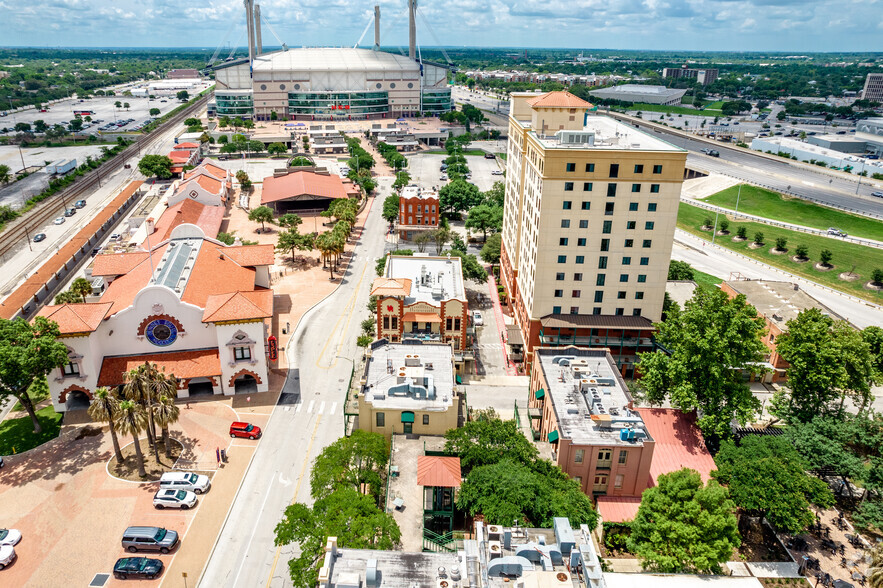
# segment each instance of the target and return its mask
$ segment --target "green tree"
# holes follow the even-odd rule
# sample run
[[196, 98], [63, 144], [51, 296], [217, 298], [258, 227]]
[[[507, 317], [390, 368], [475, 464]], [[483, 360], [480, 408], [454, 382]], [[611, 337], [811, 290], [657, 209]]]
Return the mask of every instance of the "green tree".
[[408, 185], [411, 180], [411, 175], [406, 171], [400, 171], [396, 173], [396, 178], [392, 185], [392, 187], [395, 191], [400, 192], [404, 187]]
[[55, 305], [69, 304], [73, 304], [81, 302], [81, 297], [77, 294], [71, 290], [67, 290], [59, 293], [55, 297], [53, 301]]
[[481, 265], [475, 255], [471, 254], [467, 254], [464, 250], [456, 248], [452, 248], [448, 253], [461, 259], [461, 264], [464, 278], [480, 284], [487, 281], [487, 271]]
[[114, 104], [115, 108], [119, 109], [122, 108], [122, 102], [120, 101], [115, 101]]
[[152, 118], [153, 117], [159, 116], [161, 112], [159, 108], [153, 108], [149, 109], [149, 114]]
[[482, 194], [482, 199], [483, 203], [493, 206], [502, 208], [504, 206], [505, 198], [505, 184], [501, 181], [495, 181], [490, 189]]
[[874, 285], [878, 286], [883, 285], [883, 268], [877, 268], [872, 271], [872, 278], [871, 280]]
[[398, 218], [400, 202], [398, 194], [391, 194], [384, 199], [382, 214], [382, 217], [392, 226]]
[[357, 346], [363, 348], [367, 348], [374, 340], [372, 335], [363, 334], [357, 337]]
[[[174, 401], [175, 396], [168, 391], [159, 396], [157, 401], [151, 407], [153, 419], [161, 429], [165, 457], [171, 460], [171, 445], [169, 437], [169, 426], [177, 421], [181, 411]], [[175, 382], [175, 387], [177, 384], [174, 375], [169, 375], [168, 379]]]
[[[825, 415], [816, 417], [808, 422], [795, 422], [785, 429], [785, 436], [805, 460], [809, 469], [816, 472], [825, 471], [832, 473], [841, 479], [841, 490], [846, 487], [850, 479], [861, 481], [867, 476], [866, 455], [879, 455], [880, 447], [878, 436], [868, 435], [869, 430], [880, 429], [880, 421], [872, 421], [866, 417], [846, 414], [842, 416]], [[861, 441], [870, 438], [870, 442]]]
[[416, 235], [414, 235], [413, 240], [414, 244], [417, 246], [418, 252], [423, 253], [426, 247], [429, 243], [433, 241], [433, 231], [417, 231]]
[[83, 127], [83, 123], [82, 119], [78, 118], [73, 118], [68, 124], [69, 129], [73, 132], [77, 132], [81, 131]]
[[805, 245], [798, 245], [795, 249], [795, 256], [799, 259], [808, 259], [808, 247]]
[[287, 228], [295, 229], [302, 224], [303, 220], [299, 215], [292, 213], [286, 213], [281, 216], [278, 220], [279, 226]]
[[273, 122], [274, 121], [278, 120], [278, 115], [276, 111], [274, 110], [272, 111], [271, 112], [270, 118]]
[[779, 251], [787, 251], [787, 238], [783, 237], [777, 237], [775, 241], [775, 249]]
[[0, 164], [0, 183], [8, 183], [10, 179], [11, 175], [10, 176], [11, 169], [8, 165]]
[[222, 145], [225, 145], [229, 143], [229, 139], [227, 135], [220, 135], [218, 139], [218, 143]]
[[789, 394], [776, 396], [773, 411], [790, 422], [806, 422], [821, 414], [837, 413], [841, 411], [845, 398], [850, 397], [863, 409], [870, 400], [870, 386], [876, 377], [869, 345], [862, 339], [861, 334], [842, 321], [836, 322], [817, 308], [801, 311], [797, 317], [788, 321], [787, 330], [777, 338], [777, 352], [789, 365], [787, 372]]
[[368, 489], [372, 497], [378, 500], [382, 493], [384, 476], [389, 459], [389, 445], [383, 435], [356, 429], [349, 437], [342, 437], [325, 448], [316, 458], [313, 464], [310, 477], [311, 495], [316, 499], [324, 498], [339, 490], [347, 489], [362, 493], [363, 487]]
[[272, 209], [266, 206], [260, 206], [249, 211], [248, 219], [253, 222], [261, 222], [261, 233], [265, 232], [265, 223], [272, 222], [274, 215]]
[[70, 291], [81, 297], [83, 303], [86, 303], [86, 296], [92, 294], [92, 287], [89, 281], [82, 277], [77, 277], [70, 286]]
[[671, 260], [670, 263], [668, 273], [668, 280], [687, 280], [692, 281], [694, 278], [694, 269], [687, 262], [675, 260]]
[[118, 410], [118, 417], [115, 423], [116, 428], [119, 433], [123, 435], [131, 435], [134, 442], [134, 447], [139, 474], [142, 478], [146, 477], [144, 457], [141, 448], [139, 440], [139, 435], [147, 426], [147, 421], [144, 408], [136, 402], [131, 400], [124, 400], [119, 403]]
[[475, 467], [497, 463], [507, 459], [520, 463], [530, 463], [537, 459], [539, 454], [536, 448], [518, 428], [513, 420], [505, 421], [498, 419], [486, 419], [468, 422], [462, 427], [445, 432], [445, 452], [460, 456], [461, 465], [467, 472]]
[[40, 133], [44, 133], [50, 126], [41, 119], [39, 119], [34, 121], [34, 128], [36, 132]]
[[439, 196], [440, 208], [452, 212], [458, 212], [470, 209], [481, 202], [481, 193], [475, 185], [458, 178], [444, 186], [439, 191]]
[[283, 154], [287, 152], [288, 149], [285, 144], [279, 142], [275, 142], [270, 144], [267, 148], [268, 154], [273, 155]]
[[172, 162], [168, 156], [150, 154], [142, 157], [138, 164], [139, 171], [146, 177], [156, 177], [160, 179], [166, 179], [171, 178], [172, 174], [171, 170]]
[[746, 303], [744, 294], [731, 299], [721, 290], [711, 291], [699, 288], [681, 313], [668, 315], [665, 321], [658, 324], [657, 341], [672, 353], [650, 352], [640, 354], [639, 371], [649, 401], [656, 404], [668, 399], [674, 407], [686, 412], [695, 410], [701, 415], [697, 423], [705, 434], [725, 438], [730, 435], [730, 423], [734, 420], [744, 425], [753, 418], [760, 405], [743, 379], [741, 372], [752, 370], [761, 362], [766, 349], [760, 339], [765, 328], [763, 319], [757, 316], [755, 308]]
[[712, 480], [704, 487], [698, 472], [686, 468], [659, 476], [656, 486], [644, 491], [639, 509], [631, 528], [628, 547], [651, 570], [666, 573], [691, 572], [720, 573], [720, 564], [730, 559], [734, 550], [740, 543], [734, 503], [729, 499], [727, 490]]
[[501, 249], [502, 237], [500, 233], [495, 233], [488, 238], [482, 248], [480, 254], [483, 261], [493, 266], [499, 264], [501, 255]]
[[126, 101], [123, 105], [124, 108], [128, 111], [130, 108], [130, 104], [127, 102]]
[[315, 234], [300, 234], [295, 227], [279, 233], [276, 249], [281, 252], [290, 252], [292, 256], [292, 261], [295, 261], [295, 251], [299, 250], [304, 251], [312, 251], [315, 247]]
[[441, 255], [442, 251], [447, 243], [451, 240], [451, 229], [441, 226], [430, 233], [433, 242], [435, 246], [437, 255]]
[[499, 232], [502, 230], [503, 210], [501, 207], [495, 207], [485, 204], [481, 204], [470, 209], [465, 224], [465, 228], [481, 231], [483, 236], [483, 241], [487, 240], [487, 231]]
[[111, 390], [106, 387], [100, 387], [95, 390], [92, 400], [88, 409], [88, 413], [91, 419], [96, 422], [108, 423], [111, 438], [115, 456], [119, 464], [122, 463], [123, 459], [120, 448], [119, 442], [114, 424], [117, 418], [120, 400], [115, 390]]
[[807, 465], [791, 443], [783, 437], [759, 436], [747, 436], [738, 447], [731, 441], [725, 441], [715, 458], [718, 469], [711, 474], [718, 482], [728, 487], [732, 499], [742, 510], [751, 515], [765, 517], [774, 527], [797, 535], [815, 521], [812, 505], [824, 509], [833, 506], [834, 498], [826, 483], [820, 479], [807, 474]]
[[37, 418], [33, 402], [29, 395], [28, 390], [35, 381], [46, 377], [50, 371], [68, 363], [68, 348], [58, 340], [60, 332], [57, 324], [39, 316], [31, 323], [20, 318], [12, 320], [0, 319], [0, 396], [14, 396], [32, 419], [34, 433], [42, 433], [42, 428]]
[[177, 99], [183, 102], [189, 100], [189, 94], [186, 90], [182, 90], [176, 93], [176, 95]]
[[831, 251], [827, 249], [823, 249], [820, 253], [820, 263], [824, 266], [830, 266], [830, 263], [833, 257], [833, 255]]
[[346, 549], [365, 549], [390, 550], [397, 546], [401, 539], [401, 532], [392, 516], [377, 508], [374, 498], [351, 489], [342, 489], [316, 501], [311, 508], [299, 502], [287, 507], [282, 520], [275, 528], [275, 545], [282, 547], [296, 542], [301, 554], [288, 562], [291, 581], [296, 588], [311, 588], [317, 585], [319, 568], [324, 556], [324, 546], [328, 537], [337, 537], [338, 547]]
[[308, 157], [299, 156], [294, 158], [288, 163], [289, 167], [311, 167], [315, 165]]
[[876, 372], [876, 381], [883, 379], [883, 328], [876, 326], [868, 326], [862, 332], [862, 338], [868, 346], [873, 366]]
[[764, 241], [764, 233], [759, 231], [754, 234], [754, 239], [753, 243], [757, 245], [763, 245]]
[[31, 130], [31, 124], [23, 122], [19, 122], [14, 125], [14, 131], [21, 133], [29, 133]]

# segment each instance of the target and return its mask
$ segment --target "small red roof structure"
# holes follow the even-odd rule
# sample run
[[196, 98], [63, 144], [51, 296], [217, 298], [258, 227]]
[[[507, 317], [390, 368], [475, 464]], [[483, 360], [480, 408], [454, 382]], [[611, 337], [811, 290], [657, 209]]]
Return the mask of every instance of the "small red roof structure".
[[460, 487], [462, 479], [461, 474], [460, 458], [456, 457], [434, 456], [423, 455], [418, 457], [417, 472], [417, 483], [419, 486], [440, 487], [449, 487], [456, 488]]
[[406, 297], [411, 293], [412, 281], [407, 278], [398, 279], [381, 277], [374, 280], [370, 294], [380, 296]]
[[592, 108], [592, 104], [579, 98], [567, 91], [552, 91], [528, 100], [527, 103], [531, 106], [537, 108], [564, 108], [587, 109]]
[[199, 377], [208, 377], [222, 375], [218, 348], [186, 351], [124, 356], [110, 356], [104, 357], [98, 379], [98, 386], [116, 386], [125, 384], [125, 373], [147, 362], [154, 363], [168, 375], [173, 373], [175, 377], [184, 380]]
[[311, 171], [296, 171], [282, 176], [264, 178], [262, 189], [261, 203], [266, 204], [286, 200], [308, 200], [345, 198], [358, 195], [358, 190], [353, 183], [336, 175], [322, 174]]
[[62, 335], [89, 333], [95, 331], [111, 309], [112, 303], [80, 303], [44, 306], [37, 314], [57, 323]]
[[225, 207], [207, 206], [197, 201], [186, 199], [166, 209], [155, 224], [154, 233], [148, 236], [141, 245], [147, 250], [149, 240], [151, 247], [170, 238], [172, 231], [181, 224], [193, 224], [199, 227], [207, 237], [215, 238], [219, 232], [224, 219]]
[[603, 522], [625, 522], [634, 520], [641, 502], [641, 497], [608, 496], [599, 496], [597, 500], [597, 508]]
[[200, 144], [192, 142], [182, 142], [184, 143], [179, 143], [175, 145], [175, 149], [178, 150], [186, 149], [190, 150], [195, 149], [200, 149]]
[[695, 415], [675, 409], [649, 408], [642, 408], [636, 410], [642, 418], [650, 435], [656, 443], [650, 470], [652, 486], [660, 475], [672, 472], [686, 467], [698, 471], [705, 484], [710, 478], [710, 472], [716, 468], [715, 461], [705, 446], [703, 438], [696, 424]]

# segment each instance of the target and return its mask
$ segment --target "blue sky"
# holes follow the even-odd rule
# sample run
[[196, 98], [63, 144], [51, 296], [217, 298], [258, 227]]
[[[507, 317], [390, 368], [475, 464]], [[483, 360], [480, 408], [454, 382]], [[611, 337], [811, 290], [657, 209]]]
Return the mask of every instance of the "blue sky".
[[[783, 51], [796, 53], [814, 51], [883, 51], [883, 0], [524, 0], [423, 0], [418, 10], [432, 27], [435, 37], [418, 17], [418, 41], [425, 45], [554, 47], [635, 49]], [[0, 0], [0, 11], [5, 21], [0, 41], [1, 46], [112, 46], [129, 47], [186, 46], [217, 47], [230, 29], [227, 43], [245, 45], [244, 9], [240, 0], [31, 0]], [[289, 46], [354, 45], [372, 16], [374, 1], [342, 0], [258, 0], [272, 27]], [[379, 0], [382, 13], [382, 41], [383, 45], [407, 44], [406, 0]], [[265, 26], [265, 44], [279, 45]], [[371, 28], [362, 43], [370, 43], [374, 32]]]

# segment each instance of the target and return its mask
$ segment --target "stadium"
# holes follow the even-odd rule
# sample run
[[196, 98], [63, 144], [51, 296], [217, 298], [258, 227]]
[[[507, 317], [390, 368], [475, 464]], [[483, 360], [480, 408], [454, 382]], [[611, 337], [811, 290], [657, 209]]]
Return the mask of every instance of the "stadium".
[[451, 94], [447, 84], [448, 66], [424, 61], [417, 56], [416, 37], [416, 0], [409, 0], [409, 49], [408, 56], [379, 51], [380, 11], [375, 7], [375, 41], [373, 49], [345, 48], [310, 48], [290, 49], [285, 46], [279, 51], [263, 53], [261, 45], [260, 6], [254, 7], [254, 0], [244, 0], [248, 30], [249, 57], [221, 63], [213, 67], [216, 83], [214, 100], [209, 106], [209, 115], [251, 118], [258, 120], [346, 120], [410, 117], [439, 114], [451, 109]]

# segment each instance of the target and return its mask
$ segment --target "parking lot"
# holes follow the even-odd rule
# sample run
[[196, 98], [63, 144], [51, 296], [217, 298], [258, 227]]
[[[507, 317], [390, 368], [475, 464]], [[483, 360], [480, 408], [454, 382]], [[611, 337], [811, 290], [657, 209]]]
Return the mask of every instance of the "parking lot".
[[[441, 180], [440, 166], [448, 155], [444, 154], [419, 153], [408, 157], [408, 169], [413, 181], [423, 188], [439, 189], [448, 182]], [[481, 156], [466, 156], [468, 166], [472, 175], [469, 181], [477, 186], [482, 192], [490, 189], [495, 181], [503, 181], [503, 175], [492, 175], [493, 170], [500, 171], [504, 169], [503, 162], [496, 159], [486, 159]]]

